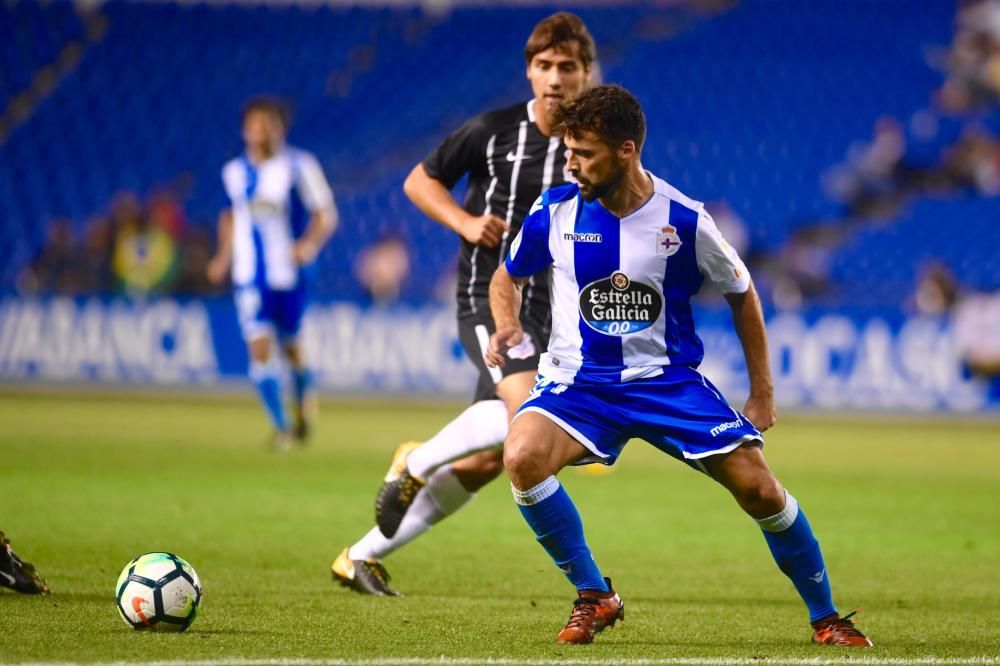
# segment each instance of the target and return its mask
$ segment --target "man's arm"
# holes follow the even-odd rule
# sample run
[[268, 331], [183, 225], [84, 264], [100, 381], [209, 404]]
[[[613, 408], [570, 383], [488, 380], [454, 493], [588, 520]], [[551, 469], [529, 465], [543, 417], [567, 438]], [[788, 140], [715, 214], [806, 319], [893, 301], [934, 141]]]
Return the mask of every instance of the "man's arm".
[[214, 284], [221, 284], [224, 280], [230, 269], [232, 258], [232, 228], [233, 222], [231, 209], [225, 209], [220, 213], [218, 222], [217, 239], [218, 246], [216, 253], [206, 267], [207, 278]]
[[311, 214], [309, 223], [305, 232], [296, 242], [293, 250], [296, 261], [299, 265], [306, 265], [312, 263], [320, 251], [336, 229], [339, 220], [337, 210], [333, 205], [327, 208], [320, 208]]
[[310, 214], [309, 222], [303, 234], [294, 242], [293, 253], [296, 263], [301, 266], [311, 264], [315, 259], [335, 230], [339, 219], [334, 196], [320, 164], [312, 153], [298, 152], [298, 156], [295, 186]]
[[750, 395], [742, 412], [761, 433], [775, 424], [777, 418], [773, 397], [773, 383], [769, 363], [765, 325], [760, 300], [752, 282], [745, 292], [724, 294], [730, 306], [735, 327], [744, 352], [750, 383]]
[[519, 318], [523, 285], [527, 284], [528, 278], [514, 278], [508, 272], [505, 266], [501, 265], [495, 272], [490, 282], [489, 301], [492, 315], [494, 319], [496, 331], [491, 337], [484, 357], [488, 367], [504, 367], [506, 352], [521, 342], [524, 334]]
[[471, 243], [488, 247], [496, 247], [507, 229], [506, 223], [498, 217], [491, 215], [473, 216], [459, 206], [443, 183], [429, 175], [422, 164], [417, 164], [404, 182], [404, 193], [422, 212], [444, 226], [454, 231]]

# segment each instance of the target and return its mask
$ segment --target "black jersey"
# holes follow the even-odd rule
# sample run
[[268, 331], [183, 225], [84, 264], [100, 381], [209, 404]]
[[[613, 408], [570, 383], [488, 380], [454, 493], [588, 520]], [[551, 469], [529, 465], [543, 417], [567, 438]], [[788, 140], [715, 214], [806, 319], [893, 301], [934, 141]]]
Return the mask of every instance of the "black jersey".
[[[532, 101], [476, 116], [446, 138], [422, 163], [427, 174], [451, 189], [466, 173], [470, 176], [463, 208], [472, 215], [492, 214], [508, 222], [509, 230], [498, 247], [490, 248], [474, 245], [463, 239], [459, 263], [457, 298], [459, 318], [489, 316], [488, 287], [493, 274], [508, 253], [510, 245], [534, 202], [545, 189], [567, 182], [565, 146], [560, 138], [543, 136], [536, 125]], [[549, 318], [549, 274], [535, 275], [524, 288], [521, 317], [547, 323]]]

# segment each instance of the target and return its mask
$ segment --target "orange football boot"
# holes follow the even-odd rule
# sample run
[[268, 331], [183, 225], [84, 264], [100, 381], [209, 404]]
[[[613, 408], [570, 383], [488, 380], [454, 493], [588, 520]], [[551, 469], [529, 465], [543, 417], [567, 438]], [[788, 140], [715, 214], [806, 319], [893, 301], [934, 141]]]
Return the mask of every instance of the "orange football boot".
[[574, 604], [569, 621], [557, 638], [557, 644], [588, 644], [593, 642], [595, 635], [606, 628], [613, 627], [616, 621], [620, 620], [624, 621], [624, 604], [620, 597], [614, 590], [610, 578], [604, 578], [610, 591], [580, 590]]
[[856, 611], [843, 617], [832, 615], [813, 623], [814, 633], [811, 641], [817, 644], [847, 647], [873, 647], [872, 641], [856, 628], [850, 618], [855, 615]]

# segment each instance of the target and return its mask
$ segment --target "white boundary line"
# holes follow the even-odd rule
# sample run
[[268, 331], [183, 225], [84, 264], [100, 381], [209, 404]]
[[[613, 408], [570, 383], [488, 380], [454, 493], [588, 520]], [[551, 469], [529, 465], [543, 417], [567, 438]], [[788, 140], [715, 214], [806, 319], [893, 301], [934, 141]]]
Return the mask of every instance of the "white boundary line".
[[124, 661], [108, 662], [20, 662], [18, 666], [130, 666], [135, 663], [144, 666], [424, 666], [684, 666], [775, 666], [780, 665], [807, 666], [1000, 666], [1000, 656], [951, 657], [945, 658], [932, 656], [904, 658], [858, 657], [831, 658], [827, 657], [804, 658], [800, 657], [734, 658], [721, 657], [661, 658], [575, 658], [553, 659], [475, 658], [452, 658], [443, 656], [434, 658], [398, 657], [357, 659], [231, 658], [212, 660], [180, 660], [133, 662]]

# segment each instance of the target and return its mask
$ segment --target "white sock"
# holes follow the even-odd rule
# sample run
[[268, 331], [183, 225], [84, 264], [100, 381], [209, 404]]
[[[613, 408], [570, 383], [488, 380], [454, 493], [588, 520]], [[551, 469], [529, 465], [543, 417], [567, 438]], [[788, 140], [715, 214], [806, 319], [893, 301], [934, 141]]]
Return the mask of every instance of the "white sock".
[[353, 560], [380, 559], [413, 540], [444, 518], [455, 512], [467, 503], [475, 495], [463, 487], [449, 465], [439, 469], [430, 476], [425, 487], [420, 490], [392, 539], [387, 539], [376, 526], [349, 549], [348, 557]]
[[442, 465], [464, 458], [472, 454], [502, 446], [508, 430], [508, 412], [502, 400], [479, 401], [470, 406], [435, 435], [411, 452], [407, 459], [407, 467], [411, 475], [425, 479]]
[[754, 519], [763, 530], [770, 532], [779, 532], [790, 528], [797, 518], [799, 511], [797, 500], [785, 490], [785, 505], [782, 511], [772, 516], [762, 519]]

